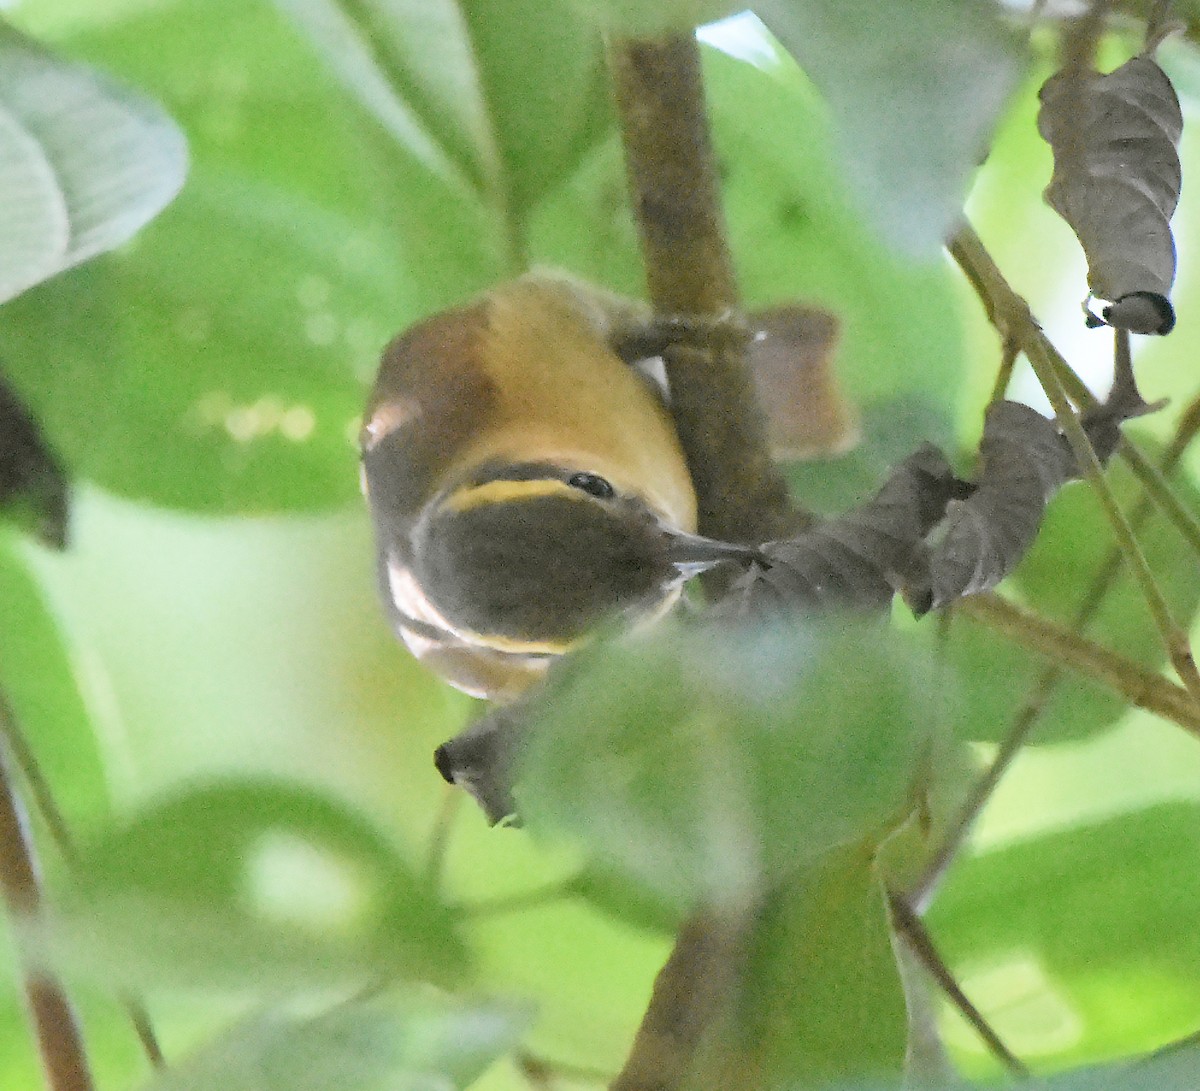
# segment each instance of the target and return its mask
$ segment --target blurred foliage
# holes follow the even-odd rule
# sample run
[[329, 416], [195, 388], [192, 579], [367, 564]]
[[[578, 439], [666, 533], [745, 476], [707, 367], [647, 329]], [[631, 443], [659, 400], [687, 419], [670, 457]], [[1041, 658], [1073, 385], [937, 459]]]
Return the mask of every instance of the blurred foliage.
[[[101, 1091], [124, 1091], [150, 1080], [119, 1006], [98, 985], [117, 979], [144, 992], [170, 1058], [190, 1056], [152, 1088], [463, 1087], [515, 1043], [550, 1070], [616, 1072], [627, 1050], [677, 914], [698, 896], [767, 898], [751, 937], [746, 997], [721, 1030], [770, 1082], [889, 1076], [903, 1059], [903, 1018], [873, 848], [907, 813], [929, 737], [999, 738], [1034, 666], [1005, 646], [957, 632], [940, 674], [926, 667], [932, 626], [743, 637], [723, 644], [692, 635], [598, 649], [590, 669], [569, 671], [530, 758], [524, 791], [534, 832], [490, 829], [437, 782], [430, 754], [469, 715], [470, 703], [426, 678], [397, 648], [375, 605], [369, 528], [357, 500], [355, 429], [380, 346], [402, 326], [534, 261], [562, 265], [618, 289], [637, 292], [642, 280], [593, 19], [627, 30], [649, 16], [673, 25], [729, 5], [447, 0], [22, 0], [5, 13], [47, 48], [45, 66], [141, 112], [168, 164], [174, 136], [157, 102], [186, 134], [192, 169], [180, 197], [129, 243], [27, 290], [0, 308], [0, 367], [73, 477], [72, 549], [62, 557], [0, 528], [0, 679], [83, 852], [82, 882], [71, 883], [38, 821], [57, 896], [50, 920], [19, 933], [77, 985]], [[771, 6], [776, 31], [812, 44], [806, 73], [750, 19], [702, 32], [732, 246], [748, 302], [805, 298], [842, 319], [838, 369], [862, 412], [864, 443], [841, 458], [791, 468], [798, 494], [823, 511], [861, 500], [919, 440], [972, 442], [999, 361], [994, 335], [933, 247], [966, 194], [981, 234], [1073, 364], [1102, 386], [1106, 337], [1084, 330], [1077, 306], [1084, 268], [1069, 231], [1040, 203], [1050, 155], [1035, 133], [1036, 90], [1053, 44], [979, 2]], [[985, 839], [954, 868], [928, 920], [971, 996], [1023, 1057], [1047, 1071], [1151, 1049], [1200, 1026], [1200, 958], [1194, 938], [1200, 754], [1124, 712], [1115, 702], [1073, 683], [1048, 707], [1041, 735], [984, 818]], [[1083, 485], [1065, 491], [1010, 590], [1056, 616], [1067, 617], [1108, 541]], [[1138, 350], [1146, 395], [1191, 399], [1196, 280], [1186, 232], [1198, 211], [1184, 188], [1175, 334]], [[1064, 1090], [1195, 1087], [1196, 1057], [1185, 1053], [1135, 1071], [1106, 1066], [1047, 1082]], [[1147, 663], [1159, 658], [1136, 596], [1122, 583], [1093, 629], [1096, 637]], [[36, 1062], [13, 987], [0, 996], [0, 1087], [37, 1087]], [[1143, 542], [1182, 616], [1196, 608], [1194, 565], [1166, 529], [1152, 524]], [[995, 1073], [973, 1034], [947, 1013], [942, 1022], [954, 1057], [972, 1074]], [[1192, 107], [1200, 69], [1188, 45], [1162, 54]], [[491, 1091], [530, 1086], [510, 1056], [470, 1084]], [[346, 997], [385, 974], [402, 982], [393, 997]], [[1199, 509], [1192, 452], [1179, 479], [1184, 502]], [[74, 264], [69, 249], [32, 271], [25, 281]], [[0, 142], [16, 115], [0, 78]], [[1160, 440], [1175, 423], [1171, 410], [1143, 423]], [[1200, 166], [1197, 143], [1184, 134], [1184, 174]], [[875, 51], [846, 53], [868, 28]], [[992, 155], [970, 177], [997, 120]], [[1013, 392], [1035, 398], [1020, 372]]]

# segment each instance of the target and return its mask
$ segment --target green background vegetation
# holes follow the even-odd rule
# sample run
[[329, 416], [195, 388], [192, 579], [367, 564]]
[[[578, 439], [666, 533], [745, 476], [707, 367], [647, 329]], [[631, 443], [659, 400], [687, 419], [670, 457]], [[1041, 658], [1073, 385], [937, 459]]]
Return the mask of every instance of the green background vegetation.
[[[25, 293], [0, 308], [0, 361], [76, 477], [70, 550], [60, 556], [0, 529], [0, 677], [78, 834], [106, 838], [85, 871], [100, 916], [80, 917], [64, 894], [59, 921], [35, 939], [66, 966], [84, 1004], [90, 1053], [103, 1089], [132, 1088], [148, 1077], [122, 1012], [101, 986], [117, 980], [143, 990], [172, 1059], [244, 1019], [216, 1059], [162, 1087], [211, 1087], [275, 1034], [292, 1063], [270, 1087], [335, 1087], [364, 1055], [386, 1064], [448, 1063], [464, 1079], [517, 1036], [535, 1056], [611, 1074], [620, 1066], [670, 942], [671, 908], [635, 906], [628, 879], [578, 881], [585, 852], [576, 845], [488, 827], [472, 806], [452, 803], [430, 756], [469, 716], [472, 703], [425, 675], [392, 639], [375, 599], [370, 528], [358, 496], [355, 433], [379, 348], [394, 331], [535, 261], [562, 265], [620, 290], [639, 291], [639, 261], [595, 42], [572, 5], [513, 0], [506, 16], [454, 23], [452, 3], [424, 5], [425, 22], [370, 23], [375, 82], [339, 83], [306, 36], [327, 6], [302, 0], [24, 0], [6, 13], [18, 27], [159, 101], [186, 131], [193, 165], [182, 195], [130, 244]], [[1200, 1027], [1200, 746], [1180, 730], [1070, 683], [1000, 790], [930, 913], [930, 927], [966, 989], [1016, 1053], [1046, 1071], [1147, 1051]], [[921, 200], [925, 145], [890, 149], [898, 182], [884, 203], [838, 153], [827, 107], [800, 71], [753, 26], [706, 35], [705, 58], [733, 246], [750, 303], [800, 297], [830, 306], [845, 322], [841, 370], [863, 415], [864, 445], [836, 463], [796, 470], [801, 499], [833, 511], [868, 493], [886, 467], [925, 438], [965, 450], [974, 444], [999, 357], [994, 337], [957, 273], [926, 238], [894, 248], [887, 225], [907, 215], [929, 234], [946, 226]], [[1049, 70], [1052, 43], [1035, 38], [1028, 63], [1009, 49], [1015, 88], [968, 206], [980, 234], [1076, 368], [1102, 386], [1108, 336], [1081, 328], [1084, 263], [1069, 229], [1040, 203], [1051, 161], [1035, 130], [1036, 89]], [[844, 905], [814, 872], [805, 911], [829, 930], [833, 971], [785, 1000], [796, 1025], [815, 1027], [845, 1064], [808, 1073], [870, 1071], [877, 1042], [836, 1018], [848, 1010], [877, 1029], [896, 1016], [895, 995], [836, 970], [887, 948], [882, 933], [848, 931]], [[997, 639], [961, 636], [954, 647], [946, 717], [985, 757], [1023, 695], [1031, 661]], [[1081, 484], [1054, 502], [1044, 536], [1011, 587], [1046, 612], [1066, 618], [1108, 533]], [[1175, 334], [1138, 348], [1142, 390], [1173, 405], [1136, 429], [1161, 440], [1197, 387], [1194, 356], [1200, 289], [1190, 242], [1199, 208], [1186, 184], [1176, 226], [1181, 257]], [[387, 969], [451, 988], [362, 1013], [348, 1034], [290, 1025], [271, 998], [329, 996]], [[669, 859], [685, 880], [712, 844], [652, 842], [665, 855], [631, 865], [619, 847], [662, 816], [604, 796], [580, 801], [590, 825], [616, 840], [590, 847], [652, 882]], [[678, 783], [651, 783], [648, 797], [679, 804], [665, 825], [678, 833], [714, 757], [685, 728], [678, 737], [633, 739], [630, 749], [679, 772]], [[40, 1078], [11, 975], [0, 979], [0, 1087], [35, 1087]], [[1161, 661], [1137, 594], [1122, 586], [1094, 633], [1145, 662]], [[1200, 581], [1185, 547], [1160, 527], [1146, 538], [1158, 574], [1189, 617]], [[937, 143], [939, 89], [864, 65], [857, 77], [877, 100], [928, 97], [929, 141]], [[742, 834], [776, 847], [812, 820], [803, 806], [757, 811]], [[595, 770], [586, 746], [544, 756], [551, 782], [583, 794]], [[846, 681], [862, 741], [899, 730], [896, 702], [861, 702]], [[1200, 91], [1200, 64], [1183, 43], [1162, 54], [1188, 112]], [[946, 1040], [967, 1072], [996, 1071], [971, 1031], [946, 1013]], [[841, 772], [837, 791], [875, 792], [890, 749]], [[506, 1058], [472, 1086], [497, 1091], [529, 1086]], [[572, 809], [545, 792], [549, 825], [570, 829]], [[795, 955], [785, 920], [762, 957]], [[258, 870], [252, 899], [235, 875], [252, 849]], [[437, 882], [430, 866], [436, 829], [450, 823]], [[1200, 166], [1200, 143], [1184, 132], [1184, 177]], [[1195, 506], [1196, 454], [1185, 459], [1182, 494]], [[338, 1065], [328, 1060], [356, 1034], [365, 1045]], [[898, 122], [858, 108], [864, 131]], [[1037, 402], [1031, 378], [1018, 372], [1015, 394]], [[737, 761], [768, 761], [750, 741]], [[629, 701], [656, 693], [656, 674]], [[361, 7], [404, 14], [401, 2]]]

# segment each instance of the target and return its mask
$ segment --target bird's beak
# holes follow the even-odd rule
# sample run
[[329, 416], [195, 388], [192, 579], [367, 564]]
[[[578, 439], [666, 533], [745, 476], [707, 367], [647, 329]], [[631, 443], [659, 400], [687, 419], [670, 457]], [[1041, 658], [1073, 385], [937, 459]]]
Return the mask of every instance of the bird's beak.
[[744, 564], [763, 559], [760, 551], [754, 547], [725, 542], [671, 529], [668, 533], [668, 559], [677, 572], [685, 578], [691, 578], [725, 561], [740, 561]]

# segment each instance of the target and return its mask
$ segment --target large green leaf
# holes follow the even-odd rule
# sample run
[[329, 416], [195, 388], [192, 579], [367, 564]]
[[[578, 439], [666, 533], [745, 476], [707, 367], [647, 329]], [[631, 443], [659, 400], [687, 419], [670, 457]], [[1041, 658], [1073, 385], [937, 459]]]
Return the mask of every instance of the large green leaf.
[[841, 2], [834, 0], [759, 0], [753, 8], [809, 75], [829, 104], [850, 181], [857, 188], [863, 207], [884, 237], [904, 253], [934, 259], [960, 219], [971, 173], [986, 154], [988, 140], [1006, 102], [1028, 64], [1017, 35], [1006, 28], [992, 5], [980, 0], [907, 0], [903, 3]]
[[[1113, 535], [1091, 489], [1079, 482], [1066, 488], [1051, 504], [1036, 543], [1011, 580], [1016, 590], [1030, 606], [1062, 624], [1071, 625], [1093, 577], [1112, 548]], [[972, 712], [959, 726], [970, 739], [1002, 739], [1049, 661], [993, 634], [978, 623], [965, 618], [956, 621], [949, 652]], [[1142, 595], [1122, 567], [1085, 635], [1152, 668], [1166, 661], [1162, 644]], [[1081, 738], [1112, 725], [1128, 711], [1128, 702], [1068, 672], [1044, 708], [1034, 740], [1044, 742]], [[1200, 605], [1200, 586], [1192, 556], [1175, 530], [1156, 512], [1137, 537], [1177, 619], [1186, 628]], [[1114, 461], [1108, 477], [1127, 512], [1141, 492], [1123, 463]], [[1189, 477], [1181, 474], [1171, 482], [1186, 507], [1200, 512], [1200, 492]], [[1064, 558], [1069, 558], [1071, 579], [1064, 579]]]
[[187, 154], [183, 136], [165, 113], [151, 101], [87, 68], [58, 58], [0, 22], [0, 303], [55, 274], [125, 242], [177, 194], [186, 174]]
[[145, 1091], [352, 1091], [449, 1091], [467, 1086], [500, 1054], [512, 1046], [529, 1021], [528, 1012], [511, 1005], [450, 999], [431, 994], [380, 995], [315, 1012], [296, 1006], [296, 1010], [271, 1010], [248, 1018], [146, 1085]]
[[600, 33], [566, 0], [520, 0], [499, 5], [478, 0], [276, 0], [307, 33], [342, 80], [399, 145], [431, 171], [473, 190], [513, 233], [512, 261], [519, 261], [523, 247], [519, 235], [524, 216], [535, 201], [560, 180], [608, 122], [608, 101]]
[[484, 208], [397, 152], [314, 66], [310, 53], [270, 6], [215, 0], [212, 5], [169, 4], [97, 32], [82, 42], [87, 55], [137, 77], [140, 84], [163, 95], [189, 132], [197, 168], [179, 203], [128, 251], [53, 283], [10, 306], [0, 321], [0, 350], [7, 354], [14, 384], [35, 411], [72, 469], [118, 493], [175, 507], [225, 512], [323, 508], [355, 498], [354, 427], [381, 348], [396, 330], [429, 308], [443, 305], [494, 277], [495, 253]]
[[[952, 871], [928, 918], [935, 937], [966, 991], [1010, 1047], [1032, 1064], [1059, 1066], [1149, 1050], [1196, 1030], [1196, 997], [1200, 988], [1200, 936], [1194, 926], [1200, 903], [1200, 805], [1174, 803], [1021, 843], [963, 861]], [[982, 1046], [969, 1030], [952, 1028], [951, 1043], [981, 1059]]]
[[525, 749], [518, 789], [521, 811], [534, 829], [568, 834], [600, 858], [678, 904], [739, 903], [776, 883], [795, 866], [843, 843], [880, 835], [908, 813], [911, 784], [929, 716], [921, 659], [903, 633], [864, 623], [808, 621], [786, 629], [659, 629], [656, 634], [599, 646], [567, 666], [556, 680]]
[[194, 788], [147, 808], [85, 849], [73, 881], [45, 922], [27, 922], [36, 947], [68, 969], [111, 983], [166, 982], [190, 988], [209, 983], [252, 990], [275, 984], [321, 984], [397, 974], [440, 981], [454, 980], [467, 958], [449, 914], [373, 826], [347, 807], [308, 789], [287, 784], [250, 781]]

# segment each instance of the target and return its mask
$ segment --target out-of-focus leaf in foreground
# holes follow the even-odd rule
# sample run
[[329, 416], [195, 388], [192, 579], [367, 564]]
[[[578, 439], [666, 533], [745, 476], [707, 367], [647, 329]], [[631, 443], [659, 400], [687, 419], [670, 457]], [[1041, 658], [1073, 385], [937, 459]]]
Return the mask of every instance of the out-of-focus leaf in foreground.
[[566, 665], [539, 706], [520, 758], [516, 790], [521, 814], [534, 830], [567, 834], [600, 859], [677, 904], [740, 904], [776, 883], [797, 865], [841, 844], [881, 836], [907, 815], [914, 772], [930, 718], [923, 658], [903, 632], [840, 618], [769, 627], [660, 627], [655, 633], [597, 646]]
[[377, 1091], [451, 1091], [468, 1086], [498, 1055], [511, 1047], [529, 1022], [529, 1012], [515, 1006], [494, 1002], [457, 1001], [423, 992], [398, 995], [387, 994], [350, 1002], [315, 1013], [293, 1010], [273, 1010], [248, 1018], [151, 1082], [143, 1091]]
[[874, 845], [862, 844], [843, 847], [791, 876], [757, 916], [748, 940], [747, 963], [738, 999], [712, 1049], [711, 1086], [759, 1091], [827, 1085], [833, 1079], [898, 1074], [903, 1067], [907, 1032], [905, 1004], [893, 951], [884, 896], [873, 867]]
[[54, 963], [109, 983], [167, 982], [191, 989], [203, 984], [255, 989], [280, 982], [325, 984], [358, 979], [365, 973], [402, 975], [434, 981], [452, 981], [467, 958], [447, 911], [379, 833], [356, 813], [311, 790], [280, 783], [235, 782], [196, 789], [149, 807], [84, 851], [76, 879], [45, 922], [27, 922], [34, 942]]
[[150, 220], [178, 193], [186, 174], [187, 152], [183, 135], [165, 113], [149, 99], [118, 85], [88, 67], [58, 59], [8, 26], [0, 22], [0, 303], [53, 275], [123, 243]]
[[1027, 64], [1024, 51], [991, 5], [975, 0], [910, 0], [905, 4], [849, 3], [830, 0], [761, 0], [753, 9], [800, 64], [829, 104], [849, 177], [884, 238], [904, 252], [932, 260], [959, 221], [971, 174], [986, 154], [988, 140], [1011, 91], [1017, 86]]

